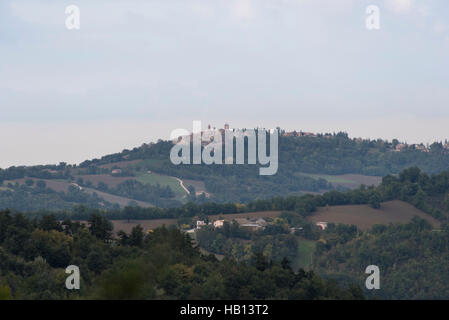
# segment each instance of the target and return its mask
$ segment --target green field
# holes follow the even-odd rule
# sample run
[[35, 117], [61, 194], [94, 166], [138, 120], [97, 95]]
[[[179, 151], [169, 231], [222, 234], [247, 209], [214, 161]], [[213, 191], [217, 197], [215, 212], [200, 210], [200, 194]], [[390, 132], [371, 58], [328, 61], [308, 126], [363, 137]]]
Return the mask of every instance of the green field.
[[158, 184], [161, 186], [169, 186], [175, 193], [177, 198], [182, 198], [186, 195], [186, 191], [180, 186], [180, 184], [176, 178], [170, 176], [162, 175], [154, 173], [145, 173], [140, 175], [135, 179], [144, 184], [156, 185]]
[[313, 261], [313, 255], [315, 251], [316, 247], [316, 243], [317, 242], [309, 240], [301, 239], [299, 240], [298, 249], [298, 253], [296, 258], [294, 262], [293, 260], [292, 266], [293, 270], [297, 271], [300, 268], [307, 270], [311, 269]]

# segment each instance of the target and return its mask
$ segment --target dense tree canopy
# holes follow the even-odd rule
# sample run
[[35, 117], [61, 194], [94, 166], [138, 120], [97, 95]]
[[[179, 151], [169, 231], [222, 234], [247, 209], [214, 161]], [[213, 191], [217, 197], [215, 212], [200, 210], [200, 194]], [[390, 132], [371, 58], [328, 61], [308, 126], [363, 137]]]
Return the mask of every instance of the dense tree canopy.
[[[297, 273], [293, 272], [286, 262], [282, 264], [270, 262], [262, 255], [257, 255], [248, 263], [238, 263], [230, 258], [220, 262], [212, 255], [202, 255], [192, 243], [191, 238], [176, 229], [159, 228], [145, 236], [141, 228], [135, 227], [130, 235], [122, 233], [120, 239], [111, 241], [107, 235], [108, 225], [101, 217], [94, 216], [89, 219], [91, 228], [81, 227], [73, 233], [73, 229], [68, 228], [70, 220], [56, 226], [52, 217], [47, 217], [39, 222], [29, 220], [20, 214], [12, 215], [8, 212], [0, 212], [0, 299], [80, 299], [240, 299], [362, 299], [363, 295], [360, 289], [354, 286], [344, 288], [329, 280], [324, 280], [314, 273], [301, 270]], [[81, 273], [81, 288], [78, 292], [65, 289], [65, 267], [72, 264], [79, 266]], [[44, 225], [51, 230], [40, 229]]]

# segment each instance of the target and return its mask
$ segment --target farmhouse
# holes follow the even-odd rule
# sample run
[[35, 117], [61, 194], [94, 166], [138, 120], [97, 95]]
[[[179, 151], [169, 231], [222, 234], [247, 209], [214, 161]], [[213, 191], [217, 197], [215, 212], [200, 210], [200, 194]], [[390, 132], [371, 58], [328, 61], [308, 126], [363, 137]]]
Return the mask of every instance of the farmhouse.
[[263, 219], [261, 218], [256, 220], [242, 219], [235, 219], [239, 226], [243, 228], [247, 228], [251, 230], [252, 231], [254, 231], [265, 228], [265, 227], [267, 224], [267, 222]]
[[197, 197], [203, 195], [203, 193], [206, 198], [210, 198], [210, 194], [208, 192], [202, 191], [196, 191], [196, 193], [195, 193]]
[[329, 223], [326, 222], [318, 222], [315, 224], [323, 230], [325, 230], [327, 228], [327, 224]]
[[203, 226], [207, 225], [206, 224], [206, 222], [202, 220], [197, 220], [196, 223], [196, 228], [199, 229]]
[[394, 151], [399, 152], [407, 148], [407, 145], [402, 143], [398, 144], [397, 144]]
[[79, 190], [83, 190], [83, 188], [77, 184], [75, 183], [70, 183], [70, 186], [72, 186], [78, 189]]
[[260, 218], [256, 220], [255, 223], [261, 226], [261, 227], [265, 227], [267, 224], [267, 222], [262, 218]]
[[262, 228], [259, 224], [255, 223], [251, 223], [252, 222], [248, 223], [245, 223], [240, 225], [240, 227], [245, 228], [247, 228], [251, 230], [251, 231], [255, 231], [261, 228]]
[[295, 233], [297, 231], [302, 231], [303, 229], [303, 227], [291, 227], [290, 229], [290, 233]]
[[224, 223], [224, 220], [215, 220], [213, 224], [214, 228], [219, 228], [223, 227]]

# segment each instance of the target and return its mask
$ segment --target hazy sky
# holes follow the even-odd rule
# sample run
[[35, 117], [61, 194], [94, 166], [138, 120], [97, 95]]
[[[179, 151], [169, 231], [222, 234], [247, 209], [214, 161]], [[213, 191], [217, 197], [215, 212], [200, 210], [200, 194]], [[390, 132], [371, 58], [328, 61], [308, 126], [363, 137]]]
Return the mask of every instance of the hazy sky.
[[[191, 129], [193, 119], [221, 127], [227, 121], [234, 127], [275, 127], [321, 132], [346, 131], [351, 137], [396, 138], [409, 142], [427, 142], [449, 138], [449, 0], [141, 0], [71, 0], [0, 0], [0, 167], [25, 164], [74, 163], [168, 137], [172, 130], [178, 128]], [[81, 13], [81, 29], [69, 31], [65, 26], [65, 7], [72, 4], [79, 6]], [[366, 30], [366, 6], [375, 4], [380, 8], [380, 30]]]

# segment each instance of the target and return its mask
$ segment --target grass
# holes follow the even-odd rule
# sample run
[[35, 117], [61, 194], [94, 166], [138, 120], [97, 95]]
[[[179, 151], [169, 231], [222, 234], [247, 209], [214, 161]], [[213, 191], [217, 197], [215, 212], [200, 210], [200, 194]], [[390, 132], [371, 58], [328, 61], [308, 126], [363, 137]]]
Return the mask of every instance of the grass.
[[293, 269], [296, 271], [301, 268], [308, 270], [312, 268], [313, 260], [313, 255], [315, 251], [316, 247], [316, 243], [317, 242], [309, 240], [301, 239], [299, 241], [298, 247], [298, 251], [297, 256], [295, 260], [292, 264]]
[[161, 186], [169, 186], [175, 193], [177, 198], [182, 198], [186, 195], [186, 191], [181, 187], [179, 181], [175, 178], [170, 176], [162, 175], [154, 173], [145, 173], [140, 175], [135, 179], [144, 184], [156, 185], [158, 184]]

